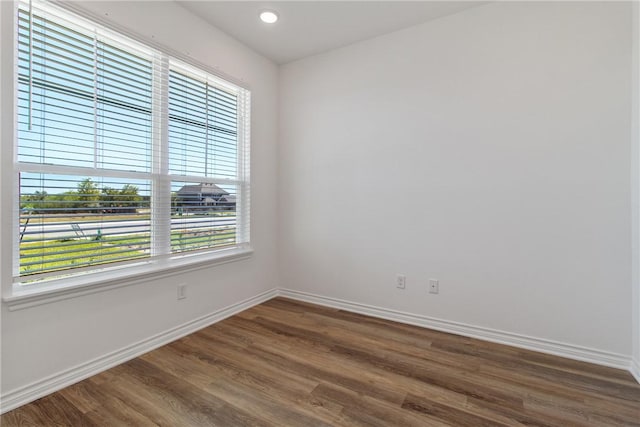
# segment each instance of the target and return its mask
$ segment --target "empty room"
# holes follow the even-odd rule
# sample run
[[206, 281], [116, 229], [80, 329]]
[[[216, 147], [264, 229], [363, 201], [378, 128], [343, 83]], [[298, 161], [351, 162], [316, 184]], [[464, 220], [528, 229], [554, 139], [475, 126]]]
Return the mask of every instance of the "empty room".
[[81, 1], [5, 0], [0, 1], [0, 422], [1, 426], [640, 426], [640, 1]]

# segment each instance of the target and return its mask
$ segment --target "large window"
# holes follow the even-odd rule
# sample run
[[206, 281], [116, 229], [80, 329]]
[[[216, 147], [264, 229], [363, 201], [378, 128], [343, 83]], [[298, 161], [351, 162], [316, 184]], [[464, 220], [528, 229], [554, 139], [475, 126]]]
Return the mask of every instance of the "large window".
[[19, 4], [17, 44], [17, 140], [15, 158], [16, 200], [14, 281], [21, 284], [83, 272], [109, 269], [128, 263], [146, 263], [198, 253], [214, 253], [246, 246], [249, 242], [249, 185], [248, 157], [250, 100], [248, 91], [159, 51], [44, 3]]

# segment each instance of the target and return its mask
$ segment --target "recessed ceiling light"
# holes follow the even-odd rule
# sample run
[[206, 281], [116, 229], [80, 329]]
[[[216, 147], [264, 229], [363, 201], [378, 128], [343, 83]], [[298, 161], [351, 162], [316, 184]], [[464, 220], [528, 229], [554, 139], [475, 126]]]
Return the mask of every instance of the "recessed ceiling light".
[[273, 11], [264, 11], [260, 13], [260, 19], [264, 22], [270, 24], [275, 23], [278, 19], [279, 18], [277, 13]]

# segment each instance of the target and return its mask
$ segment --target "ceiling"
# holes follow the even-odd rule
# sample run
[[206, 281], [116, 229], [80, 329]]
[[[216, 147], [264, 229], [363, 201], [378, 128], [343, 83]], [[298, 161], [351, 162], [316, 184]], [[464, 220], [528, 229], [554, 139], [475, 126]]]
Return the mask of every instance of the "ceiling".
[[[278, 64], [282, 64], [421, 23], [458, 12], [485, 3], [476, 1], [198, 1], [176, 0], [184, 7]], [[269, 25], [261, 22], [258, 17], [259, 13], [265, 9], [277, 11], [280, 17], [277, 23]]]

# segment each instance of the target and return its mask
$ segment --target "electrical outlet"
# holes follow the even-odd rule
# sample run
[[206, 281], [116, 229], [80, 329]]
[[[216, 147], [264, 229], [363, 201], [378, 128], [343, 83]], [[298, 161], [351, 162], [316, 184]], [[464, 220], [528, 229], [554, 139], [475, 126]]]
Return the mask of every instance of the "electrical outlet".
[[439, 292], [439, 280], [435, 279], [429, 279], [429, 293], [436, 294], [440, 293]]
[[179, 300], [184, 299], [187, 297], [186, 290], [187, 285], [184, 282], [183, 284], [179, 284], [177, 287], [177, 299]]
[[406, 277], [405, 275], [397, 274], [396, 279], [396, 287], [399, 289], [405, 289], [406, 285]]

